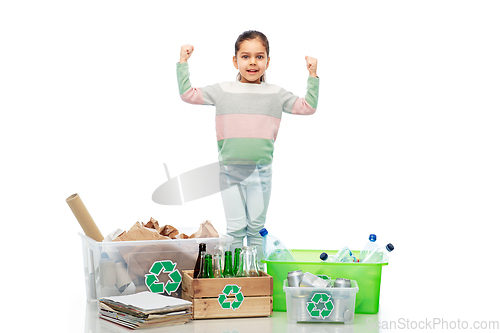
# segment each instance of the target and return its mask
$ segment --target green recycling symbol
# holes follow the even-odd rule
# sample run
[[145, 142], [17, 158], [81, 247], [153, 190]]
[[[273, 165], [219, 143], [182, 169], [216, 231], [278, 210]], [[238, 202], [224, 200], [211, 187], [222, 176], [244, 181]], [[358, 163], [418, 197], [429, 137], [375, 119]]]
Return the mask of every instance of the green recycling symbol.
[[[331, 296], [325, 293], [315, 293], [312, 297], [310, 302], [307, 303], [307, 310], [310, 316], [314, 318], [324, 319], [330, 316], [334, 308], [331, 298]], [[323, 303], [323, 306], [320, 306], [320, 303]]]
[[[241, 291], [241, 287], [240, 287], [236, 285], [226, 285], [222, 291], [222, 294], [219, 294], [218, 301], [222, 309], [231, 309], [235, 310], [239, 308], [244, 299], [244, 297]], [[231, 294], [235, 294], [235, 299], [231, 301], [227, 300], [227, 297]]]
[[331, 280], [331, 278], [327, 275], [321, 274], [317, 274], [317, 276], [323, 279], [329, 281], [327, 280]]
[[[168, 295], [177, 290], [182, 280], [181, 275], [177, 269], [175, 269], [177, 263], [173, 263], [170, 259], [166, 261], [158, 261], [154, 262], [149, 271], [152, 274], [145, 274], [145, 282], [149, 290], [154, 293], [161, 293], [164, 291], [168, 293]], [[159, 282], [158, 276], [162, 271], [169, 274], [169, 280], [165, 285], [163, 282]]]

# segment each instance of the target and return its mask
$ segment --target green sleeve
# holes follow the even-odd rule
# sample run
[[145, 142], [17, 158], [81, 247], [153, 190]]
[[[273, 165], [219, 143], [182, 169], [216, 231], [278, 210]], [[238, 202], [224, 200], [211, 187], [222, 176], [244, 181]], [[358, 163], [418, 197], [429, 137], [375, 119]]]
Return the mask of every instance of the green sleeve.
[[308, 77], [307, 86], [307, 90], [306, 94], [305, 99], [308, 104], [315, 109], [317, 108], [318, 99], [319, 91], [319, 77], [314, 77], [310, 76]]
[[189, 77], [189, 70], [188, 63], [186, 62], [184, 63], [177, 63], [177, 78], [179, 90], [179, 94], [182, 95], [188, 90], [191, 88], [191, 85]]

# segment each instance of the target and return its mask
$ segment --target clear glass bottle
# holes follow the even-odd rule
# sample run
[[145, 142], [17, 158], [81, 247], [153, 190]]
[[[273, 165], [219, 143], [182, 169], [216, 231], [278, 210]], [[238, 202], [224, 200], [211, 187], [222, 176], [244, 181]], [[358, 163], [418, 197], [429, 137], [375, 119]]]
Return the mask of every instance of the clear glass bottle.
[[225, 251], [224, 263], [223, 276], [225, 278], [233, 277], [234, 275], [232, 259], [232, 252], [230, 251]]
[[221, 254], [219, 253], [214, 253], [213, 258], [213, 277], [216, 278], [222, 278], [222, 261]]
[[258, 257], [256, 245], [250, 245], [248, 249], [248, 267], [247, 276], [254, 277], [259, 276], [259, 272], [257, 260]]
[[245, 277], [249, 275], [246, 275], [246, 271], [245, 269], [248, 264], [246, 264], [246, 253], [248, 252], [248, 248], [245, 246], [244, 245], [241, 249], [241, 253], [239, 255], [239, 262], [235, 276], [238, 277]]
[[[224, 242], [219, 242], [215, 245], [214, 250], [214, 256], [215, 258], [215, 254], [220, 254], [220, 258], [224, 258], [224, 254], [226, 250], [227, 244]], [[224, 268], [224, 263], [222, 260], [221, 267], [221, 273]]]

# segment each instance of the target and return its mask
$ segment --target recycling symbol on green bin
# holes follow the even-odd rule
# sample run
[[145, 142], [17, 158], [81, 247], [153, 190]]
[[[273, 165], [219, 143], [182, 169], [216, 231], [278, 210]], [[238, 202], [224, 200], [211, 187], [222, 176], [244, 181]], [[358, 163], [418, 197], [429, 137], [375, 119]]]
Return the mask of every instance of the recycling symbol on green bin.
[[[175, 269], [177, 263], [173, 263], [170, 259], [166, 261], [158, 261], [154, 262], [149, 271], [152, 274], [145, 274], [145, 282], [149, 290], [154, 293], [162, 293], [164, 290], [169, 295], [174, 292], [178, 289], [182, 280], [181, 275], [177, 269]], [[158, 275], [163, 272], [169, 273], [169, 280], [165, 285], [163, 282], [159, 282]]]
[[331, 296], [325, 293], [315, 293], [312, 297], [310, 302], [307, 303], [307, 311], [311, 317], [321, 319], [325, 319], [330, 316], [334, 308], [331, 298]]
[[[230, 285], [226, 285], [222, 291], [222, 294], [219, 294], [218, 301], [222, 309], [230, 309], [234, 310], [238, 309], [241, 305], [244, 299], [244, 297], [241, 291], [241, 287], [240, 287], [236, 285], [232, 285], [228, 284]], [[230, 301], [226, 298], [231, 294], [235, 294], [235, 298], [231, 301]]]

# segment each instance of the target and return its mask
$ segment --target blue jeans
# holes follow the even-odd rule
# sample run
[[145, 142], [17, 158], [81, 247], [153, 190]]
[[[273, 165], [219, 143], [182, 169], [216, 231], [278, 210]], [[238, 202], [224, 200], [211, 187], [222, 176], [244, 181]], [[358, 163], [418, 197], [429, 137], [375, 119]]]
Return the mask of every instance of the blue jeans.
[[234, 165], [222, 165], [220, 170], [220, 182], [222, 199], [227, 223], [227, 234], [235, 238], [230, 249], [234, 251], [235, 248], [243, 246], [243, 242], [245, 237], [247, 238], [247, 245], [256, 245], [259, 257], [258, 262], [263, 259], [262, 246], [262, 236], [258, 233], [264, 226], [271, 193], [272, 177], [272, 165]]

